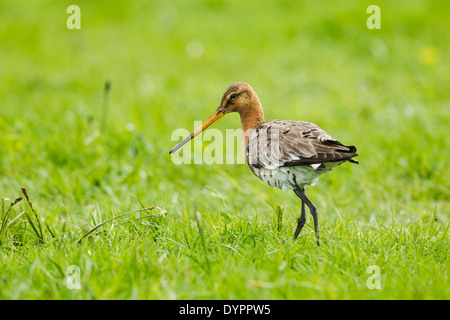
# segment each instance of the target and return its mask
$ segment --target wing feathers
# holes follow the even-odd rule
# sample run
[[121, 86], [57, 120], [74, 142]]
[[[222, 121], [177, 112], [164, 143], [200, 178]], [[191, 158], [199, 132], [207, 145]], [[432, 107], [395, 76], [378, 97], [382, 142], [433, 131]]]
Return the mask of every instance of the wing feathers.
[[358, 156], [355, 146], [347, 146], [334, 139], [316, 125], [308, 122], [271, 120], [273, 121], [267, 121], [258, 126], [255, 130], [249, 137], [248, 145], [253, 152], [247, 155], [250, 164], [265, 168], [306, 165], [328, 162], [348, 161], [354, 163], [359, 163], [351, 158]]

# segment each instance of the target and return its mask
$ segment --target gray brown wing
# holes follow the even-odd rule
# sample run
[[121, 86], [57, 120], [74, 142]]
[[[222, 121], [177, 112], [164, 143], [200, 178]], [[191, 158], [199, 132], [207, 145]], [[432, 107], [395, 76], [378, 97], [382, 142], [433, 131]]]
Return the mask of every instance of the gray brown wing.
[[248, 150], [248, 161], [256, 167], [271, 168], [286, 166], [295, 166], [313, 164], [317, 164], [325, 162], [349, 161], [355, 163], [359, 163], [351, 158], [358, 156], [355, 146], [347, 146], [330, 136], [318, 126], [312, 123], [299, 121], [289, 121], [271, 120], [263, 123], [257, 127], [249, 137]]

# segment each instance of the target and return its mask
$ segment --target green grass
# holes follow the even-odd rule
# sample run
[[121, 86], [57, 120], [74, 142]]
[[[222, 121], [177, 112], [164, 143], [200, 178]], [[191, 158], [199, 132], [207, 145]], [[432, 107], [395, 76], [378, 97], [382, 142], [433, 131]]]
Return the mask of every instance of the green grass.
[[[308, 1], [134, 1], [130, 2], [76, 1], [81, 9], [81, 30], [66, 29], [66, 9], [72, 2], [43, 0], [38, 2], [0, 1], [0, 199], [0, 299], [449, 299], [450, 191], [448, 126], [450, 122], [448, 1], [380, 1], [382, 30], [369, 30], [366, 25], [368, 1], [343, 1], [329, 6]], [[219, 104], [222, 92], [234, 81], [246, 81], [255, 88], [263, 104], [266, 118], [313, 121], [342, 142], [358, 146], [360, 166], [344, 164], [306, 191], [318, 209], [322, 247], [317, 248], [311, 216], [296, 242], [291, 241], [301, 204], [294, 193], [272, 189], [254, 177], [246, 165], [174, 165], [168, 152], [177, 142], [170, 138], [176, 128], [193, 129], [193, 121], [205, 120]], [[382, 289], [369, 289], [367, 269], [373, 265], [380, 267]], [[68, 288], [68, 266], [79, 266], [81, 290]], [[229, 115], [213, 126], [219, 130], [240, 128], [238, 115]], [[107, 80], [112, 84], [105, 104], [104, 88]], [[152, 210], [127, 213], [152, 206], [159, 207]], [[20, 187], [27, 189], [28, 202]], [[18, 196], [23, 199], [11, 206]]]

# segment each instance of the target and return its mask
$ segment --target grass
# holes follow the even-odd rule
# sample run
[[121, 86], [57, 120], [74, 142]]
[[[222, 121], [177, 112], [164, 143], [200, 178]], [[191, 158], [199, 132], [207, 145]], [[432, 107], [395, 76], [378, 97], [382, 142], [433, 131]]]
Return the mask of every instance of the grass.
[[[66, 7], [74, 3], [45, 0], [34, 3], [0, 1], [0, 75], [0, 251], [0, 299], [450, 299], [449, 269], [450, 178], [446, 165], [450, 156], [448, 136], [449, 110], [449, 4], [442, 1], [380, 1], [382, 30], [366, 29], [367, 7], [374, 3], [363, 1], [346, 1], [328, 6], [307, 1], [247, 2], [230, 1], [135, 1], [127, 3], [77, 1], [82, 15], [81, 30], [66, 29]], [[270, 188], [253, 176], [246, 165], [174, 165], [167, 152], [179, 141], [170, 141], [171, 133], [178, 128], [193, 129], [194, 120], [204, 120], [216, 109], [224, 89], [235, 80], [249, 82], [261, 97], [266, 118], [313, 121], [342, 142], [358, 146], [360, 166], [344, 164], [306, 191], [318, 209], [322, 247], [317, 249], [311, 216], [296, 242], [291, 241], [301, 206], [295, 194]], [[368, 289], [369, 266], [379, 266], [382, 289]], [[237, 115], [229, 115], [213, 126], [219, 130], [240, 128]], [[69, 266], [79, 266], [81, 290], [68, 288]]]

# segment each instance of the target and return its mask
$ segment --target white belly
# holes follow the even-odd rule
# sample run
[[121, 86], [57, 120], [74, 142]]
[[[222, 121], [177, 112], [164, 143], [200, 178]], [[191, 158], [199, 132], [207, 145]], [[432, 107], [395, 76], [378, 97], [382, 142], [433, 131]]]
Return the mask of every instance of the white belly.
[[320, 164], [285, 167], [280, 167], [276, 169], [268, 169], [251, 167], [251, 168], [255, 175], [270, 186], [278, 188], [283, 190], [288, 189], [294, 189], [298, 187], [303, 188], [307, 185], [313, 185], [316, 183], [320, 176], [332, 170], [343, 162], [328, 162], [323, 164], [324, 168], [319, 168]]

